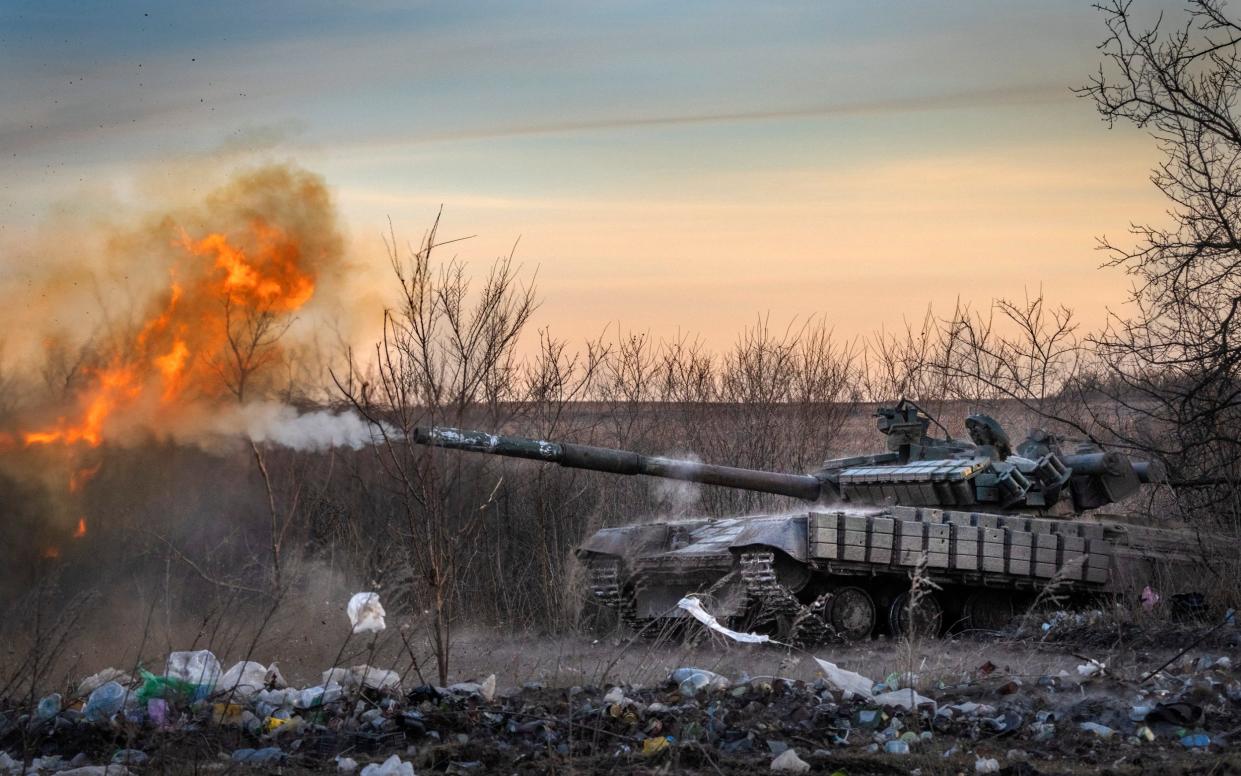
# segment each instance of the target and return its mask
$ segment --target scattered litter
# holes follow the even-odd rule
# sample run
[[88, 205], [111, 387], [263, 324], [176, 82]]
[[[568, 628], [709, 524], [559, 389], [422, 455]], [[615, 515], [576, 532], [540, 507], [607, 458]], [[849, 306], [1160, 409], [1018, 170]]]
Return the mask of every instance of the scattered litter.
[[[512, 757], [534, 765], [542, 757], [603, 756], [612, 760], [612, 770], [673, 767], [699, 755], [735, 765], [769, 762], [772, 772], [805, 773], [814, 770], [792, 747], [814, 753], [811, 762], [828, 761], [840, 751], [898, 759], [918, 753], [917, 761], [974, 757], [977, 773], [1009, 772], [1028, 775], [1052, 751], [1098, 751], [1103, 740], [1108, 757], [1195, 758], [1205, 751], [1228, 748], [1235, 707], [1241, 704], [1241, 676], [1221, 654], [1184, 654], [1141, 684], [1110, 676], [1102, 662], [1082, 657], [1041, 677], [1014, 678], [1007, 667], [964, 668], [957, 679], [919, 665], [888, 674], [880, 683], [816, 657], [815, 665], [825, 678], [808, 681], [786, 662], [780, 676], [734, 677], [690, 666], [675, 669], [666, 681], [643, 687], [618, 676], [610, 685], [565, 688], [536, 681], [498, 694], [496, 674], [442, 688], [428, 685], [404, 689], [396, 672], [366, 664], [328, 669], [313, 685], [288, 687], [276, 666], [242, 660], [223, 672], [209, 651], [172, 653], [162, 676], [139, 670], [135, 681], [113, 670], [95, 676], [120, 676], [96, 685], [86, 697], [50, 695], [0, 710], [0, 776], [78, 771], [96, 775], [167, 767], [153, 743], [185, 740], [229, 742], [222, 764], [242, 773], [273, 772], [295, 762], [321, 772], [399, 776], [413, 772], [415, 762], [436, 763], [434, 770], [455, 774], [485, 773]], [[36, 758], [20, 763], [12, 753], [20, 737], [42, 741]], [[90, 749], [80, 742], [105, 738], [127, 748]]]
[[35, 715], [38, 720], [45, 721], [55, 717], [62, 710], [62, 696], [58, 693], [53, 693], [39, 700]]
[[288, 688], [288, 684], [280, 671], [276, 662], [272, 662], [267, 671], [265, 678], [264, 685], [276, 689]]
[[709, 670], [693, 668], [679, 668], [672, 672], [670, 679], [677, 683], [681, 693], [687, 695], [695, 695], [699, 691], [705, 689], [727, 689], [730, 683], [726, 678]]
[[849, 692], [862, 697], [871, 697], [875, 682], [857, 673], [840, 668], [834, 664], [816, 657], [815, 661], [823, 672], [828, 682], [841, 691]]
[[772, 760], [770, 767], [771, 771], [790, 773], [807, 773], [811, 771], [811, 766], [800, 758], [795, 749], [788, 748]]
[[91, 694], [83, 710], [85, 718], [94, 722], [104, 722], [122, 709], [127, 690], [116, 681], [110, 681], [95, 689]]
[[929, 707], [934, 714], [936, 701], [916, 693], [911, 687], [906, 689], [894, 690], [874, 696], [871, 702], [882, 707], [897, 707], [908, 711], [916, 708]]
[[243, 661], [234, 665], [223, 674], [217, 686], [219, 692], [231, 694], [240, 699], [247, 699], [256, 694], [266, 686], [269, 670], [261, 664], [253, 661]]
[[669, 741], [667, 737], [663, 736], [648, 738], [643, 741], [642, 752], [644, 756], [651, 756], [660, 753], [669, 749]]
[[162, 728], [168, 723], [167, 709], [167, 700], [160, 698], [148, 700], [146, 704], [148, 718], [156, 728]]
[[207, 650], [173, 652], [169, 654], [164, 676], [168, 679], [192, 687], [192, 700], [201, 700], [213, 692], [223, 673], [219, 662], [214, 654]]
[[698, 599], [691, 596], [680, 598], [677, 606], [710, 629], [738, 642], [756, 644], [765, 643], [770, 640], [768, 636], [752, 633], [743, 633], [731, 630], [720, 624], [715, 617], [705, 611]]
[[1202, 733], [1184, 735], [1180, 740], [1182, 745], [1188, 748], [1204, 748], [1209, 747], [1211, 743], [1211, 739], [1209, 735]]
[[114, 682], [124, 685], [132, 684], [132, 677], [127, 673], [115, 668], [106, 668], [82, 680], [78, 686], [76, 695], [83, 698], [88, 697], [92, 692], [108, 682]]
[[395, 671], [377, 668], [367, 665], [356, 665], [347, 670], [337, 668], [324, 672], [322, 679], [324, 685], [337, 682], [347, 689], [364, 688], [368, 689], [383, 690], [393, 689], [400, 686], [400, 677]]
[[244, 708], [241, 704], [233, 703], [214, 703], [212, 706], [212, 718], [216, 725], [237, 725], [241, 723], [244, 712]]
[[139, 675], [143, 681], [135, 694], [139, 702], [145, 702], [153, 698], [170, 698], [180, 700], [189, 701], [201, 699], [198, 685], [177, 678], [165, 676], [159, 676], [143, 669], [139, 669]]
[[1101, 738], [1108, 739], [1114, 735], [1115, 730], [1105, 725], [1088, 721], [1080, 724], [1079, 726], [1082, 731], [1093, 733]]
[[412, 764], [402, 761], [398, 755], [392, 755], [381, 764], [369, 764], [362, 769], [361, 776], [415, 776], [415, 772]]
[[354, 634], [367, 633], [377, 633], [385, 630], [385, 612], [380, 602], [378, 594], [373, 592], [361, 592], [353, 595], [348, 603], [347, 612]]
[[368, 665], [354, 665], [349, 671], [349, 680], [345, 683], [345, 687], [361, 687], [374, 690], [386, 690], [401, 687], [401, 675], [392, 670], [384, 668], [373, 668]]
[[147, 763], [149, 759], [148, 755], [144, 751], [133, 749], [121, 749], [114, 753], [112, 760], [112, 764], [122, 765], [141, 766]]

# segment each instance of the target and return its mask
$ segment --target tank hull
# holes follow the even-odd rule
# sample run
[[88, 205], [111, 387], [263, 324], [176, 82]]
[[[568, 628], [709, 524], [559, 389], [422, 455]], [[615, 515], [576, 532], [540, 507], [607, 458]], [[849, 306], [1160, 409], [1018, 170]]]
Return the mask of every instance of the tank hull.
[[833, 637], [858, 638], [880, 631], [898, 632], [911, 626], [901, 612], [914, 571], [928, 583], [922, 605], [932, 607], [926, 614], [940, 626], [995, 627], [1010, 613], [1050, 588], [1059, 597], [1135, 595], [1148, 585], [1165, 596], [1195, 592], [1207, 554], [1237, 557], [1236, 543], [1180, 530], [1148, 527], [1102, 517], [1065, 519], [932, 508], [897, 506], [860, 510], [817, 508], [786, 514], [654, 523], [601, 530], [583, 543], [578, 554], [591, 571], [610, 567], [616, 580], [607, 595], [596, 595], [600, 602], [618, 609], [628, 624], [642, 629], [659, 620], [674, 622], [685, 616], [675, 603], [689, 592], [705, 596], [710, 612], [740, 627], [765, 626], [791, 641], [805, 643]]

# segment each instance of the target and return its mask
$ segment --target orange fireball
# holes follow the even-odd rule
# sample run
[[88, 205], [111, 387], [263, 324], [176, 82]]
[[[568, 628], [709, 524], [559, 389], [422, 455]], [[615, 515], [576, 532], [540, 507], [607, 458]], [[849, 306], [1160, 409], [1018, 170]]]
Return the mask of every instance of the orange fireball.
[[104, 367], [91, 371], [89, 385], [78, 395], [79, 409], [72, 418], [63, 417], [49, 427], [23, 434], [25, 445], [100, 445], [111, 419], [131, 408], [142, 407], [150, 411], [176, 406], [188, 399], [219, 397], [231, 392], [240, 397], [242, 385], [226, 376], [229, 369], [251, 370], [270, 361], [276, 338], [263, 335], [275, 321], [303, 307], [315, 292], [315, 277], [295, 236], [258, 217], [235, 234], [209, 233], [196, 239], [182, 229], [171, 247], [181, 254], [173, 269], [174, 282], [130, 341]]

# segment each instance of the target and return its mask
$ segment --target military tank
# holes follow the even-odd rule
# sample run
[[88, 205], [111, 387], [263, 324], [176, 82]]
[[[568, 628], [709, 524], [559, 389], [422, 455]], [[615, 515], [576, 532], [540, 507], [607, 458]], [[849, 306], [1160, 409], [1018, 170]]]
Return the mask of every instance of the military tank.
[[[884, 630], [891, 634], [936, 632], [949, 625], [986, 629], [1006, 624], [1018, 608], [1041, 591], [1080, 598], [1128, 593], [1150, 585], [1169, 593], [1192, 582], [1201, 568], [1203, 541], [1185, 532], [1084, 515], [1134, 495], [1144, 483], [1159, 483], [1165, 476], [1157, 462], [1132, 460], [1124, 454], [1034, 428], [1015, 448], [1000, 424], [986, 414], [966, 418], [969, 440], [931, 437], [932, 417], [909, 400], [877, 409], [877, 428], [887, 439], [885, 452], [830, 460], [809, 474], [763, 471], [645, 455], [636, 452], [438, 427], [415, 429], [414, 441], [425, 445], [520, 458], [621, 475], [645, 475], [776, 494], [811, 502], [809, 508], [778, 514], [665, 521], [602, 529], [583, 542], [576, 552], [589, 571], [593, 596], [639, 631], [684, 617], [675, 604], [688, 592], [706, 596], [711, 613], [734, 626], [766, 628], [779, 640], [807, 646], [830, 639], [858, 640]], [[933, 585], [911, 594], [913, 571]]]

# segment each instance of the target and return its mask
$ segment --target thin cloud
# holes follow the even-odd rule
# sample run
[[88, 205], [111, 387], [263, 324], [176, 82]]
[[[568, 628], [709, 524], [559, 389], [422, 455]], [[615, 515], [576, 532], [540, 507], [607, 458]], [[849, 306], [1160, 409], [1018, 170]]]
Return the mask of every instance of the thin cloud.
[[390, 143], [401, 145], [508, 138], [678, 126], [837, 117], [993, 107], [1015, 107], [1054, 103], [1070, 96], [1070, 92], [1062, 85], [1029, 85], [1016, 87], [998, 87], [923, 97], [907, 97], [834, 103], [788, 108], [672, 114], [637, 117], [629, 116], [533, 123], [417, 135], [401, 135], [378, 141], [380, 145]]

